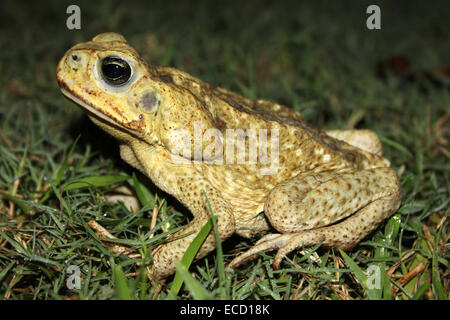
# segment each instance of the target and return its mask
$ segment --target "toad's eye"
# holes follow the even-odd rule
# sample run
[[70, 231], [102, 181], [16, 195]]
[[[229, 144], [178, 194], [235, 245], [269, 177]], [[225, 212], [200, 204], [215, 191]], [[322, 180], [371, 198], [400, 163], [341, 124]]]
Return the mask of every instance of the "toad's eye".
[[123, 85], [128, 82], [131, 77], [131, 68], [129, 64], [124, 60], [118, 57], [108, 56], [103, 59], [101, 63], [101, 72], [104, 80], [109, 84], [115, 86], [119, 86]]

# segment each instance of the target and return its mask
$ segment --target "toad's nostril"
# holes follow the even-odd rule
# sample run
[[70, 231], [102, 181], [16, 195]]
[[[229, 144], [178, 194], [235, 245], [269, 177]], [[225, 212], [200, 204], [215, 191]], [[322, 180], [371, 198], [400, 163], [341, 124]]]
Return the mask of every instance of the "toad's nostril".
[[71, 57], [73, 61], [77, 61], [78, 60], [78, 56], [76, 54], [72, 54]]

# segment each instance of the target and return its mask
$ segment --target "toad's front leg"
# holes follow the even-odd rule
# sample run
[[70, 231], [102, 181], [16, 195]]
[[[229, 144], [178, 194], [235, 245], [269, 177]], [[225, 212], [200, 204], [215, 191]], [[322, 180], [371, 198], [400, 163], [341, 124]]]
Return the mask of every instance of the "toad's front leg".
[[[172, 274], [176, 271], [175, 262], [181, 260], [185, 252], [195, 237], [211, 216], [209, 208], [207, 204], [207, 198], [211, 206], [212, 211], [217, 218], [218, 231], [222, 241], [232, 235], [235, 231], [235, 223], [231, 206], [222, 198], [220, 194], [210, 183], [206, 181], [199, 175], [191, 175], [185, 178], [182, 176], [177, 177], [177, 193], [174, 195], [194, 214], [194, 219], [186, 226], [181, 230], [171, 236], [175, 238], [181, 237], [179, 239], [165, 243], [158, 247], [153, 251], [153, 260], [152, 275], [156, 278], [163, 278]], [[214, 231], [211, 231], [194, 259], [199, 259], [215, 249], [215, 240]]]

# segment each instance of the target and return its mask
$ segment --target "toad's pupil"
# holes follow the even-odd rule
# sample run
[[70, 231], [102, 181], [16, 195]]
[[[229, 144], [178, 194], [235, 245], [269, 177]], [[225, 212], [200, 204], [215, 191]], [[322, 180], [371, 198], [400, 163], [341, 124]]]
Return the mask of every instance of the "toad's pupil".
[[107, 57], [103, 59], [101, 68], [104, 79], [106, 82], [112, 85], [122, 85], [127, 82], [130, 78], [131, 74], [131, 69], [129, 65], [125, 60], [115, 57]]
[[104, 74], [110, 78], [114, 79], [120, 77], [123, 73], [123, 67], [116, 64], [108, 64], [104, 66], [103, 69]]

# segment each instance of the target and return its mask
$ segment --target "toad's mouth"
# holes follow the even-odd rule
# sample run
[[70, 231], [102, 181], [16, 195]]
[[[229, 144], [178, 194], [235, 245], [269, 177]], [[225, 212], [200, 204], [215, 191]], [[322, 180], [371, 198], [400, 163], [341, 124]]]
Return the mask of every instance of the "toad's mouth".
[[81, 107], [87, 111], [93, 116], [100, 119], [105, 121], [128, 132], [129, 130], [130, 129], [126, 128], [113, 119], [109, 117], [105, 114], [99, 111], [76, 96], [74, 95], [68, 90], [64, 88], [60, 88], [63, 95], [70, 100], [74, 102]]
[[68, 99], [87, 111], [91, 120], [96, 120], [100, 122], [106, 123], [106, 125], [110, 127], [114, 127], [118, 130], [135, 137], [139, 137], [139, 133], [135, 131], [122, 125], [116, 121], [114, 119], [99, 111], [81, 99], [76, 96], [71, 92], [65, 88], [61, 87], [61, 91], [64, 96]]

